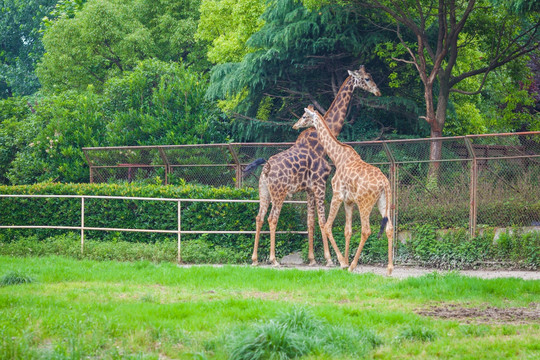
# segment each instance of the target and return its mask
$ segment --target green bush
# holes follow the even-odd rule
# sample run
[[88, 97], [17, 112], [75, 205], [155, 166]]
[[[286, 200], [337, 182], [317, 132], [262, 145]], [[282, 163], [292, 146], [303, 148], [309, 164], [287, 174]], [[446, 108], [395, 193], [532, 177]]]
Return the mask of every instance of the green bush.
[[510, 232], [502, 233], [497, 240], [494, 240], [494, 231], [486, 228], [482, 233], [473, 238], [469, 237], [468, 232], [464, 229], [457, 229], [440, 234], [433, 226], [425, 225], [419, 225], [413, 229], [410, 239], [403, 244], [396, 244], [396, 262], [412, 262], [421, 265], [448, 269], [465, 268], [472, 268], [489, 265], [495, 265], [505, 267], [513, 267], [530, 269], [534, 270], [540, 268], [540, 232], [521, 233], [517, 228]]

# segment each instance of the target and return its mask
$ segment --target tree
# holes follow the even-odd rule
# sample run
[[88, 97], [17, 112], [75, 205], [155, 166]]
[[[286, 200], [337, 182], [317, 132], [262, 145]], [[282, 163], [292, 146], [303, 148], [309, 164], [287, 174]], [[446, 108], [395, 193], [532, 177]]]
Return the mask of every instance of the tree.
[[[186, 0], [182, 1], [164, 0], [157, 1], [147, 0], [128, 1], [124, 0], [89, 0], [80, 11], [74, 11], [74, 16], [61, 16], [47, 28], [43, 40], [47, 51], [38, 67], [38, 76], [46, 91], [61, 91], [69, 89], [84, 90], [89, 85], [100, 91], [107, 80], [135, 67], [139, 62], [147, 58], [155, 58], [167, 61], [178, 61], [183, 60], [197, 62], [193, 58], [202, 57], [204, 44], [196, 44], [193, 38], [198, 17], [199, 0]], [[196, 65], [203, 69], [206, 62], [202, 61]]]
[[[349, 70], [356, 69], [362, 63], [374, 77], [376, 82], [381, 81], [384, 64], [377, 59], [372, 50], [377, 42], [389, 40], [381, 31], [374, 32], [371, 25], [360, 20], [356, 14], [344, 8], [323, 7], [314, 13], [295, 0], [276, 0], [269, 3], [262, 17], [264, 25], [248, 39], [246, 45], [254, 50], [245, 54], [241, 61], [219, 64], [213, 68], [207, 96], [211, 99], [228, 100], [224, 107], [238, 119], [237, 126], [242, 125], [243, 140], [270, 140], [290, 138], [296, 135], [291, 133], [289, 123], [291, 116], [300, 115], [306, 105], [312, 103], [322, 112], [329, 106]], [[357, 114], [367, 117], [371, 116], [368, 109], [406, 100], [388, 97], [367, 100], [355, 99], [353, 107], [363, 109]]]
[[[487, 76], [496, 69], [516, 60], [523, 56], [535, 51], [539, 48], [540, 13], [536, 11], [538, 7], [534, 2], [527, 0], [504, 2], [500, 1], [478, 0], [457, 1], [453, 0], [426, 0], [408, 1], [386, 0], [362, 0], [338, 1], [323, 1], [323, 3], [352, 4], [350, 10], [363, 15], [367, 9], [378, 10], [388, 15], [395, 23], [392, 31], [397, 37], [404, 56], [393, 58], [397, 61], [412, 65], [416, 69], [424, 87], [424, 96], [426, 109], [424, 118], [431, 127], [431, 137], [440, 137], [444, 127], [450, 94], [454, 92], [464, 94], [476, 94], [482, 91]], [[463, 70], [457, 67], [458, 61], [467, 62], [461, 55], [463, 48], [476, 47], [483, 53], [482, 59]], [[438, 161], [441, 157], [442, 145], [441, 141], [432, 141], [430, 159], [435, 161], [430, 173], [432, 178], [438, 173]], [[459, 85], [465, 80], [477, 76], [482, 77], [478, 88], [472, 91], [463, 90]], [[313, 6], [320, 6], [318, 1], [305, 0]]]
[[40, 34], [41, 18], [50, 12], [57, 0], [29, 0], [25, 1], [15, 0], [3, 0], [0, 4], [0, 98], [5, 98], [14, 95], [28, 95], [34, 93], [40, 86], [34, 71], [37, 62], [44, 52]]
[[228, 128], [219, 110], [204, 97], [208, 85], [204, 76], [181, 64], [149, 59], [139, 63], [134, 70], [124, 72], [122, 76], [111, 79], [105, 84], [104, 95], [105, 100], [104, 110], [108, 118], [106, 142], [111, 146], [190, 144], [201, 143], [226, 142]]

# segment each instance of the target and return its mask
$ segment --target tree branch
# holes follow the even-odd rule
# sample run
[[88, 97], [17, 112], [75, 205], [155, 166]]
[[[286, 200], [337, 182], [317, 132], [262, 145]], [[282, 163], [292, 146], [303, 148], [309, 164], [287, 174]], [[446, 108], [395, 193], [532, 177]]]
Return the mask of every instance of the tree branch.
[[493, 59], [489, 65], [464, 73], [452, 78], [449, 83], [451, 87], [452, 87], [463, 80], [470, 77], [489, 72], [496, 68], [502, 66], [523, 55], [534, 51], [540, 48], [540, 43], [533, 40], [540, 26], [538, 22], [534, 27], [528, 30], [527, 33], [532, 32], [531, 36], [527, 42], [518, 48], [508, 53], [505, 57], [501, 59], [504, 53], [508, 51], [517, 41], [521, 37], [525, 35], [525, 33], [515, 39]]

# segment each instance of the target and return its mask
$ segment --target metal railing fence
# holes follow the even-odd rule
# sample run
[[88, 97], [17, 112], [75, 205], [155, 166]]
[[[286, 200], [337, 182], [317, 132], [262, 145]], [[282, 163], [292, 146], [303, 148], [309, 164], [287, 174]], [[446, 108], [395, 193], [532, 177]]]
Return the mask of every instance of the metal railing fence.
[[[160, 198], [138, 197], [107, 196], [83, 195], [24, 195], [0, 194], [0, 198], [15, 198], [46, 199], [50, 198], [73, 199], [80, 199], [80, 226], [54, 225], [7, 225], [0, 223], [0, 229], [50, 229], [73, 230], [80, 231], [81, 247], [81, 253], [84, 253], [85, 235], [85, 231], [132, 232], [174, 234], [177, 236], [177, 261], [181, 264], [181, 238], [182, 234], [255, 234], [255, 231], [202, 230], [188, 230], [182, 229], [182, 203], [202, 202], [203, 203], [258, 203], [258, 200], [211, 199], [182, 199]], [[169, 230], [157, 229], [124, 228], [94, 227], [85, 225], [85, 215], [88, 209], [85, 203], [85, 199], [133, 200], [155, 202], [169, 202], [176, 203], [177, 229], [167, 229]], [[276, 234], [300, 234], [307, 235], [307, 231], [276, 231]], [[288, 204], [306, 204], [305, 201], [290, 200], [284, 202]], [[268, 234], [270, 231], [261, 231], [261, 234]]]
[[[502, 227], [506, 226], [540, 224], [540, 211], [536, 212], [540, 197], [540, 131], [515, 133], [476, 135], [438, 138], [358, 142], [349, 142], [365, 161], [381, 168], [389, 178], [392, 184], [395, 227], [427, 224], [440, 228], [466, 227], [473, 236], [480, 226]], [[243, 170], [247, 164], [260, 157], [267, 158], [290, 147], [294, 143], [231, 143], [227, 144], [117, 147], [83, 148], [90, 170], [90, 182], [161, 182], [165, 184], [197, 183], [213, 186], [257, 187], [259, 170], [252, 176], [243, 177]], [[436, 161], [430, 160], [430, 148], [433, 141], [441, 145], [441, 158]], [[505, 208], [520, 209], [516, 214], [501, 215], [500, 209]], [[434, 178], [429, 177], [429, 168], [434, 165], [438, 167], [438, 176]], [[332, 191], [328, 180], [327, 198], [331, 199]], [[304, 199], [304, 194], [297, 194], [293, 199]], [[336, 224], [343, 222], [341, 215]]]

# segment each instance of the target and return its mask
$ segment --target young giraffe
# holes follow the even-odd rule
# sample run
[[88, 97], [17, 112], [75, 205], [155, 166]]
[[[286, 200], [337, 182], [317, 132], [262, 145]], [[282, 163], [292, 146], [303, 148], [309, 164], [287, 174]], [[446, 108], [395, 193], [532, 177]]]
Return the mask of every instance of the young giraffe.
[[[261, 229], [270, 202], [272, 202], [272, 208], [268, 217], [271, 244], [269, 261], [275, 266], [279, 265], [275, 256], [275, 233], [281, 209], [286, 196], [301, 191], [307, 191], [308, 215], [308, 233], [309, 249], [308, 258], [311, 265], [315, 265], [313, 246], [314, 218], [316, 207], [323, 240], [324, 254], [328, 266], [333, 265], [323, 227], [325, 223], [324, 195], [326, 188], [326, 181], [331, 171], [331, 167], [324, 158], [324, 149], [318, 141], [315, 129], [307, 129], [300, 134], [292, 147], [269, 158], [263, 168], [259, 181], [259, 191], [260, 205], [258, 214], [256, 218], [256, 231], [252, 261], [252, 265], [258, 265], [257, 253]], [[349, 76], [344, 82], [330, 107], [326, 113], [325, 118], [332, 132], [337, 135], [341, 131], [354, 88], [361, 88], [378, 96], [382, 95], [368, 72], [362, 65], [358, 71], [349, 71]]]
[[306, 108], [304, 114], [292, 128], [296, 129], [314, 126], [318, 134], [318, 139], [336, 167], [336, 171], [332, 180], [333, 195], [329, 214], [324, 229], [334, 248], [342, 266], [346, 261], [337, 248], [332, 232], [332, 225], [340, 206], [344, 202], [346, 217], [345, 235], [346, 241], [346, 253], [348, 253], [349, 242], [352, 232], [352, 215], [354, 203], [358, 206], [361, 220], [361, 239], [358, 249], [348, 271], [354, 270], [358, 262], [363, 247], [371, 232], [369, 222], [370, 212], [377, 201], [378, 207], [383, 218], [379, 237], [385, 228], [388, 239], [388, 275], [391, 275], [393, 268], [392, 256], [393, 228], [390, 218], [391, 190], [389, 181], [380, 169], [364, 162], [356, 151], [350, 146], [338, 141], [321, 115], [312, 109]]

